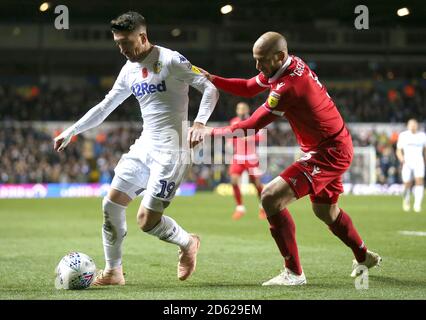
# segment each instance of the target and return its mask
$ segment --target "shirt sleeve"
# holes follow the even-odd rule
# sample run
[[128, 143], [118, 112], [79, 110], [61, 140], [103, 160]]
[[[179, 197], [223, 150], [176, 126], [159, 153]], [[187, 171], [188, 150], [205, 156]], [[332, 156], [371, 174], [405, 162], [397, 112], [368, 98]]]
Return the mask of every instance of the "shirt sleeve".
[[266, 100], [262, 106], [268, 110], [272, 113], [278, 116], [284, 116], [284, 112], [283, 109], [285, 101], [284, 97], [289, 86], [281, 82], [272, 90], [270, 92]]
[[397, 149], [402, 149], [404, 146], [403, 138], [403, 134], [401, 132], [398, 137], [397, 144]]
[[184, 82], [193, 87], [202, 93], [202, 97], [197, 116], [194, 122], [199, 122], [205, 125], [214, 110], [214, 109], [219, 98], [219, 92], [211, 82], [202, 74], [198, 68], [194, 66], [182, 55], [175, 51], [170, 62], [170, 69], [172, 74], [175, 78]]
[[[223, 136], [228, 137], [252, 135], [256, 133], [261, 129], [265, 127], [277, 119], [279, 119], [279, 116], [273, 114], [266, 108], [263, 106], [257, 109], [248, 119], [241, 121], [233, 125], [228, 126], [224, 127], [214, 128], [212, 131], [212, 135], [217, 136]], [[249, 130], [253, 128], [255, 130]]]
[[228, 93], [238, 96], [249, 98], [254, 96], [264, 91], [270, 87], [266, 78], [261, 73], [255, 77], [249, 79], [231, 78], [225, 78], [218, 76], [214, 75], [212, 80], [214, 85], [218, 88]]
[[118, 107], [122, 102], [130, 96], [131, 92], [125, 82], [126, 71], [125, 65], [121, 70], [112, 88], [101, 102], [92, 108], [79, 120], [75, 124], [69, 128], [73, 133], [75, 135], [95, 127], [99, 125], [106, 119], [108, 115]]

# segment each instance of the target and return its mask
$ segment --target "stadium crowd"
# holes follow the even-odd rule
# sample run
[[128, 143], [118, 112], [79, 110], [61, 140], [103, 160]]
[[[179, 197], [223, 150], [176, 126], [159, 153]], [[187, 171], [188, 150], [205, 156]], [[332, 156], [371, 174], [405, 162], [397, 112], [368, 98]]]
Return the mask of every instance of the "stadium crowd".
[[[108, 90], [106, 85], [92, 83], [83, 86], [77, 84], [61, 87], [0, 85], [0, 183], [69, 182], [109, 182], [114, 174], [113, 169], [122, 155], [140, 133], [139, 129], [132, 128], [127, 126], [97, 134], [94, 139], [79, 135], [64, 153], [56, 154], [52, 148], [52, 132], [33, 127], [30, 121], [76, 121], [92, 106], [99, 102]], [[334, 99], [346, 122], [404, 122], [412, 116], [421, 121], [426, 118], [426, 80], [416, 80], [392, 82], [375, 80], [360, 82], [332, 82], [326, 83], [329, 92]], [[388, 134], [372, 130], [366, 134], [353, 134], [354, 146], [374, 145], [377, 156], [377, 182], [387, 184], [400, 181], [399, 174], [400, 166], [394, 154], [397, 134]], [[227, 167], [223, 165], [194, 165], [188, 179], [194, 181], [202, 188], [210, 188], [220, 182], [228, 181]], [[235, 106], [241, 99], [223, 93], [210, 121], [227, 121], [235, 116]], [[131, 97], [108, 117], [107, 121], [132, 121], [137, 122], [140, 117], [140, 111], [136, 100]], [[273, 124], [268, 128], [268, 146], [295, 146], [296, 142], [293, 133]], [[200, 98], [196, 90], [190, 89], [190, 111], [189, 120], [195, 118]], [[264, 102], [266, 95], [262, 94], [255, 98], [246, 100], [253, 108]], [[357, 166], [352, 165], [351, 174], [356, 175]]]
[[[346, 122], [406, 122], [411, 116], [420, 119], [426, 119], [426, 80], [422, 79], [401, 80], [395, 81], [385, 81], [371, 80], [357, 83], [352, 82], [336, 81], [325, 82], [330, 94], [334, 99]], [[107, 92], [110, 84], [103, 85], [91, 83], [52, 87], [46, 86], [26, 86], [0, 85], [0, 120], [36, 121], [73, 121], [78, 119], [91, 107], [100, 101]], [[136, 99], [130, 97], [116, 110], [109, 116], [108, 121], [135, 121], [140, 118], [140, 111]], [[234, 107], [240, 99], [226, 94], [222, 94], [217, 107], [210, 120], [215, 121], [226, 121], [234, 116]], [[196, 90], [191, 88], [189, 108], [190, 114], [188, 119], [195, 119], [200, 97]], [[247, 101], [253, 108], [262, 104], [265, 98], [265, 93]]]
[[[42, 128], [36, 128], [30, 123], [10, 123], [0, 122], [0, 183], [81, 182], [110, 182], [114, 174], [113, 170], [123, 153], [127, 152], [129, 147], [140, 134], [140, 129], [129, 126], [125, 126], [107, 130], [101, 129], [92, 137], [81, 135], [74, 137], [74, 140], [64, 152], [58, 153], [53, 151], [52, 137], [59, 133], [60, 128], [53, 132]], [[376, 148], [377, 160], [376, 169], [378, 182], [385, 184], [399, 182], [399, 164], [394, 152], [397, 138], [397, 133], [390, 135], [372, 130], [366, 134], [359, 135], [353, 133], [354, 146], [365, 146], [372, 145]], [[228, 182], [227, 165], [194, 165], [188, 177], [189, 181], [196, 182], [199, 188], [209, 189], [222, 182]], [[268, 146], [295, 146], [296, 142], [293, 133], [289, 130], [284, 130], [279, 126], [269, 126], [268, 131]], [[356, 180], [357, 171], [365, 170], [365, 166], [352, 164], [351, 180]], [[265, 176], [266, 181], [269, 176]]]

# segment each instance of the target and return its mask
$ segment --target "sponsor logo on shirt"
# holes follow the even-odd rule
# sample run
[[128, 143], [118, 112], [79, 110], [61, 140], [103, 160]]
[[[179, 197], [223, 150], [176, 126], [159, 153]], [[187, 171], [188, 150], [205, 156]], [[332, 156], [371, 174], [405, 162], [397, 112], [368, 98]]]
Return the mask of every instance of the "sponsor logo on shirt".
[[187, 68], [190, 70], [192, 69], [192, 65], [183, 55], [179, 55], [179, 63], [184, 64], [186, 64]]
[[284, 86], [286, 84], [283, 82], [281, 82], [277, 84], [275, 90], [278, 90]]
[[314, 166], [313, 169], [312, 174], [311, 172], [311, 176], [313, 176], [317, 174], [321, 173], [321, 171], [319, 167], [318, 166]]
[[280, 97], [281, 97], [280, 94], [279, 94], [275, 92], [271, 92], [269, 96], [268, 97], [267, 101], [270, 108], [274, 108], [278, 105]]
[[151, 84], [147, 82], [143, 82], [135, 84], [131, 87], [132, 91], [136, 98], [137, 97], [152, 94], [156, 92], [163, 92], [167, 91], [165, 80], [164, 79], [161, 83], [155, 84]]
[[201, 72], [197, 67], [192, 65], [191, 69], [194, 73], [199, 74], [201, 74]]

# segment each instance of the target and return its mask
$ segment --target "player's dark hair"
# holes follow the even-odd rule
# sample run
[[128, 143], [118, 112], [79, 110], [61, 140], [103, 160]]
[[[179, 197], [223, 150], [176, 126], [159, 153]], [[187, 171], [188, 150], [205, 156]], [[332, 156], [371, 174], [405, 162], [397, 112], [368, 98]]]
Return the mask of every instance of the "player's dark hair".
[[113, 32], [126, 31], [133, 31], [136, 29], [140, 27], [144, 27], [146, 30], [146, 21], [145, 19], [141, 14], [137, 12], [130, 11], [125, 13], [124, 13], [119, 16], [111, 21], [111, 29]]

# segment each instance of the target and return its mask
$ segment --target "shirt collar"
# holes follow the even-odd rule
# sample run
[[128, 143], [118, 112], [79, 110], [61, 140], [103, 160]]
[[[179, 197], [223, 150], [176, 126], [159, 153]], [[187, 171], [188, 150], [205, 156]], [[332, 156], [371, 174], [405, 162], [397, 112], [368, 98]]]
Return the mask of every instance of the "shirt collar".
[[292, 62], [292, 58], [289, 54], [288, 57], [284, 64], [282, 66], [274, 75], [274, 76], [268, 79], [268, 83], [272, 83], [278, 80], [279, 77], [281, 76], [291, 63]]
[[153, 45], [150, 52], [145, 56], [142, 60], [134, 62], [140, 65], [145, 65], [150, 62], [150, 61], [154, 55], [154, 52], [158, 52], [159, 51], [159, 47], [155, 45]]

